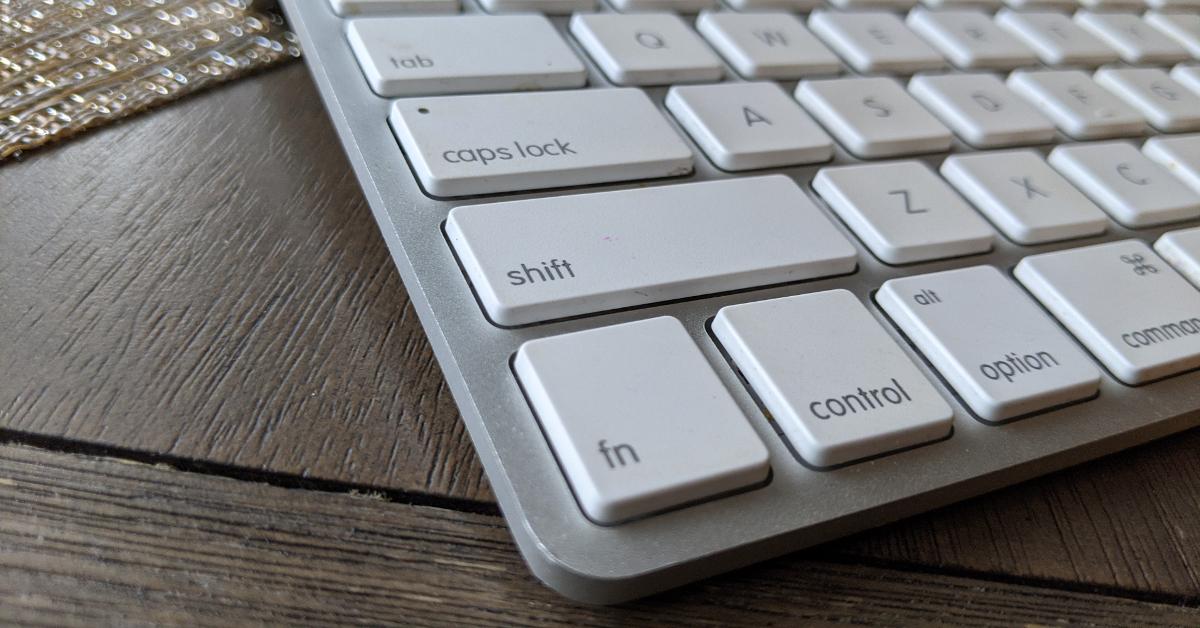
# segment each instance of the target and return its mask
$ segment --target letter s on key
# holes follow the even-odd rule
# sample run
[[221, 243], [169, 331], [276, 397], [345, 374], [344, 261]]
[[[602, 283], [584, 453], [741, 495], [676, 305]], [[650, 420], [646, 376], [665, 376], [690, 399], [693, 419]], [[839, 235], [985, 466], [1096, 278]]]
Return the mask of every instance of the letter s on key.
[[885, 105], [881, 103], [873, 97], [867, 97], [862, 100], [862, 104], [866, 107], [876, 111], [876, 117], [890, 117], [893, 111]]

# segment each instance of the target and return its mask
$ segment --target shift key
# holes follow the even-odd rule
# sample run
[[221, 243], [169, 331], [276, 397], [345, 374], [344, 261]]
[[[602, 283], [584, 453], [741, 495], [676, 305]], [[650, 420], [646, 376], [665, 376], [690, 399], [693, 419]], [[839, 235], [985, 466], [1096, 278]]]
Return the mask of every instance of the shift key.
[[424, 189], [432, 195], [447, 197], [487, 194], [684, 175], [693, 171], [693, 153], [648, 97], [639, 89], [595, 89], [583, 90], [408, 98], [394, 102], [389, 121]]
[[513, 326], [683, 298], [853, 272], [857, 263], [855, 249], [790, 178], [777, 175], [455, 207], [450, 213], [444, 229], [490, 319], [498, 325]]

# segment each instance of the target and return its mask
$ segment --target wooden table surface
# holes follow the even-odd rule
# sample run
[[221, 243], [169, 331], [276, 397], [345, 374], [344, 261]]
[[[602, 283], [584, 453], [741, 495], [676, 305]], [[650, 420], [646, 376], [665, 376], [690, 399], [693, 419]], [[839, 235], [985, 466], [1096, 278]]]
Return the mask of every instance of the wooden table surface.
[[521, 564], [435, 361], [304, 66], [295, 62], [0, 166], [0, 623], [451, 623], [708, 624], [872, 623], [1200, 625], [1200, 432], [1193, 431], [887, 527], [624, 606], [600, 609], [571, 603], [538, 584]]

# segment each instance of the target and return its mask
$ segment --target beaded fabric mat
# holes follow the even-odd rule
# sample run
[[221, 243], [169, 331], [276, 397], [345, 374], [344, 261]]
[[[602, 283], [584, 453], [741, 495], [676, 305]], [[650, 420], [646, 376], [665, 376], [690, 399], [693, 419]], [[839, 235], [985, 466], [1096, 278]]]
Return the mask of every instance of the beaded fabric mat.
[[28, 150], [176, 99], [219, 82], [229, 80], [300, 55], [298, 43], [277, 15], [254, 10], [248, 0], [0, 0], [0, 162]]

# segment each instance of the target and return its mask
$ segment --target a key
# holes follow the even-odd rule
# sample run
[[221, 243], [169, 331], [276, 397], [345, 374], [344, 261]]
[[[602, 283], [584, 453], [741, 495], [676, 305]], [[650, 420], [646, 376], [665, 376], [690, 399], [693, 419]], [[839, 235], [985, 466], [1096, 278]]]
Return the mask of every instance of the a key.
[[716, 7], [716, 0], [609, 0], [613, 7], [622, 12], [646, 12], [669, 11], [684, 13], [696, 13]]
[[389, 121], [423, 187], [432, 195], [450, 197], [682, 175], [692, 171], [693, 153], [642, 90], [633, 89], [597, 89], [554, 92], [537, 92], [401, 99], [393, 103]]
[[910, 80], [908, 87], [910, 93], [936, 115], [964, 141], [977, 147], [997, 147], [1046, 143], [1055, 137], [1055, 128], [1052, 122], [1015, 94], [996, 77], [990, 74], [963, 74], [917, 75]]
[[1194, 285], [1200, 288], [1200, 228], [1193, 228], [1165, 233], [1155, 242], [1154, 249]]
[[811, 30], [844, 59], [854, 69], [863, 73], [907, 73], [942, 68], [945, 63], [941, 55], [915, 34], [894, 14], [882, 11], [839, 12], [817, 11], [810, 16], [808, 23]]
[[350, 17], [364, 15], [432, 14], [445, 13], [457, 13], [460, 9], [459, 0], [330, 0], [331, 7], [339, 16]]
[[527, 13], [531, 12], [552, 15], [567, 15], [577, 12], [585, 12], [594, 10], [596, 6], [596, 0], [479, 0], [482, 7], [490, 13]]
[[1178, 132], [1200, 129], [1200, 95], [1193, 93], [1169, 77], [1164, 70], [1156, 68], [1100, 68], [1094, 76], [1096, 82], [1141, 112], [1151, 125], [1164, 132]]
[[579, 87], [586, 83], [585, 68], [546, 17], [535, 15], [488, 16], [484, 15], [458, 15], [357, 19], [348, 21], [347, 38], [372, 89], [381, 96], [398, 96]]
[[1061, 131], [1077, 139], [1097, 139], [1139, 135], [1144, 132], [1145, 120], [1141, 114], [1111, 93], [1101, 87], [1086, 73], [1076, 70], [1060, 70], [1035, 71], [1017, 70], [1008, 77], [1007, 85], [1052, 119]]
[[1115, 49], [1126, 62], [1136, 64], [1171, 63], [1187, 59], [1189, 55], [1183, 46], [1170, 37], [1164, 37], [1161, 32], [1146, 23], [1138, 15], [1117, 13], [1078, 11], [1074, 17], [1075, 22]]
[[1168, 35], [1187, 50], [1193, 57], [1200, 58], [1200, 15], [1180, 13], [1166, 13], [1152, 10], [1144, 15], [1144, 20], [1153, 27]]
[[1193, 218], [1200, 217], [1200, 195], [1190, 189], [1159, 165], [1141, 153], [1134, 145], [1124, 142], [1110, 142], [1093, 144], [1061, 145], [1051, 152], [1048, 159], [1050, 164], [1089, 196], [1115, 219], [1126, 226], [1135, 228], [1146, 227]]
[[855, 78], [801, 81], [794, 95], [804, 106], [845, 148], [859, 157], [872, 158], [935, 152], [947, 150], [953, 139], [951, 132], [908, 94], [895, 80], [883, 77]]
[[854, 295], [844, 289], [723, 307], [712, 322], [712, 331], [799, 455], [810, 465], [827, 468], [944, 438], [950, 435], [954, 411]]
[[996, 26], [989, 15], [981, 11], [968, 9], [931, 11], [918, 8], [908, 14], [907, 23], [912, 29], [928, 41], [957, 67], [965, 69], [999, 69], [1008, 70], [1037, 63], [1037, 57], [1031, 49], [1008, 32]]
[[1200, 366], [1200, 293], [1141, 241], [1127, 240], [1026, 257], [1016, 266], [1014, 273], [1020, 282], [1120, 380], [1131, 385], [1142, 384]]
[[939, 171], [956, 189], [1008, 237], [1019, 244], [1030, 245], [1101, 234], [1107, 229], [1107, 218], [1103, 211], [1047, 164], [1038, 153], [1028, 150], [951, 155], [943, 163]]
[[1118, 60], [1118, 53], [1098, 38], [1082, 28], [1065, 15], [1056, 12], [1030, 11], [1016, 11], [1005, 9], [996, 14], [996, 23], [1010, 32], [1033, 49], [1047, 65], [1068, 65], [1097, 66]]
[[1200, 66], [1185, 64], [1179, 64], [1174, 67], [1170, 73], [1170, 77], [1177, 82], [1194, 92], [1200, 95]]
[[741, 75], [749, 79], [796, 79], [808, 76], [837, 74], [841, 68], [838, 58], [804, 27], [803, 23], [794, 16], [783, 12], [759, 13], [705, 12], [696, 21], [697, 30]]
[[736, 11], [746, 11], [750, 12], [761, 11], [772, 11], [777, 10], [788, 11], [807, 12], [821, 5], [821, 0], [727, 0], [723, 3]]
[[988, 252], [992, 247], [993, 231], [977, 213], [925, 164], [915, 161], [822, 168], [813, 181], [813, 188], [881, 261], [891, 264], [902, 264]]
[[622, 14], [587, 14], [577, 13], [570, 19], [570, 31], [610, 80], [621, 85], [649, 85], [713, 81], [719, 80], [724, 72], [720, 60], [678, 16], [668, 13]]
[[764, 176], [457, 207], [450, 212], [445, 230], [489, 317], [500, 325], [517, 325], [701, 295], [853, 272], [856, 265], [855, 249], [790, 178], [780, 175]]
[[666, 106], [718, 168], [733, 171], [829, 161], [833, 153], [832, 139], [777, 84], [768, 82], [748, 83], [741, 82], [699, 86], [677, 86], [668, 91]]
[[662, 317], [528, 341], [518, 349], [512, 367], [584, 513], [598, 524], [614, 524], [765, 482], [769, 474], [769, 453], [760, 438], [682, 325], [674, 318]]
[[1166, 169], [1198, 193], [1200, 193], [1200, 134], [1183, 136], [1151, 138], [1144, 143], [1142, 150], [1145, 155]]
[[952, 386], [978, 416], [987, 421], [1000, 422], [1091, 397], [1098, 392], [1100, 373], [1091, 361], [1023, 291], [993, 266], [972, 267], [887, 281], [874, 296], [879, 305]]

